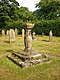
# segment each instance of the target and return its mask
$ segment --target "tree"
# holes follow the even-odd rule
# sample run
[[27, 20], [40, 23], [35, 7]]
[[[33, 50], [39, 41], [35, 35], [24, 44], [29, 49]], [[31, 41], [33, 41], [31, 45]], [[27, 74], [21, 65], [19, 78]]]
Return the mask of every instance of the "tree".
[[[22, 22], [23, 25], [23, 22], [30, 22], [34, 20], [35, 19], [33, 15], [33, 12], [29, 11], [27, 7], [19, 7], [19, 3], [15, 0], [0, 0], [0, 28], [3, 28], [7, 29], [16, 27], [16, 26]], [[17, 25], [14, 24], [15, 22], [16, 24]], [[19, 26], [18, 25], [18, 27], [19, 27]]]
[[6, 28], [7, 26], [7, 22], [12, 22], [19, 19], [19, 17], [17, 13], [18, 13], [19, 7], [18, 8], [19, 4], [16, 0], [0, 0], [0, 28]]
[[60, 0], [41, 0], [37, 5], [36, 3], [36, 7], [38, 7], [38, 8], [34, 13], [34, 15], [35, 13], [39, 21], [39, 19], [46, 19], [51, 20], [52, 19], [56, 19], [60, 17]]
[[20, 7], [18, 13], [20, 19], [24, 22], [32, 21], [33, 19], [33, 12], [29, 11], [27, 7]]

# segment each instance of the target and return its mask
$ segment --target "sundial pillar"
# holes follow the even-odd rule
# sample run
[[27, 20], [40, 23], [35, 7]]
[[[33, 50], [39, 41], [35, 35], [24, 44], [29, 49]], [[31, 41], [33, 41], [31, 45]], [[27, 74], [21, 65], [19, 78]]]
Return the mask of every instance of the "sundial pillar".
[[26, 24], [24, 28], [25, 30], [25, 34], [24, 39], [25, 49], [23, 49], [27, 52], [30, 52], [32, 49], [32, 40], [31, 29], [33, 28], [34, 24]]

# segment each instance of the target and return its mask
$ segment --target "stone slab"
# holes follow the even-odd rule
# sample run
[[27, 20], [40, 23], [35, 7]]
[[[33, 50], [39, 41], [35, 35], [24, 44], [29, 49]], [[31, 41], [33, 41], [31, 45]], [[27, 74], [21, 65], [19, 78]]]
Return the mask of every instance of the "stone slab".
[[[38, 59], [43, 55], [41, 54], [36, 54], [30, 55], [26, 55], [27, 53], [23, 51], [19, 52], [13, 52], [13, 55], [17, 56], [23, 60], [23, 61], [27, 60], [31, 60]], [[26, 54], [21, 53], [24, 52]]]
[[41, 59], [35, 60], [25, 61], [25, 62], [20, 60], [20, 58], [15, 58], [14, 56], [10, 55], [6, 56], [15, 63], [21, 67], [26, 67], [34, 65], [45, 62], [50, 61], [50, 59], [49, 58], [45, 59]]

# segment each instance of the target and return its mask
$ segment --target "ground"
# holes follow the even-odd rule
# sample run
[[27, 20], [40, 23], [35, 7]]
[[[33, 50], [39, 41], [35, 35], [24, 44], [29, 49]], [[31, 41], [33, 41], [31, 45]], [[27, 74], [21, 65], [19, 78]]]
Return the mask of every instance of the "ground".
[[16, 42], [10, 43], [7, 41], [9, 40], [8, 36], [2, 37], [0, 35], [0, 80], [60, 80], [60, 57], [59, 59], [60, 55], [60, 37], [54, 37], [52, 38], [52, 42], [49, 42], [49, 37], [47, 36], [43, 36], [43, 37], [39, 35], [39, 37], [37, 34], [36, 38], [37, 39], [33, 41], [32, 45], [32, 49], [33, 49], [37, 51], [42, 54], [48, 54], [53, 55], [58, 57], [59, 58], [54, 58], [49, 62], [41, 64], [34, 65], [30, 67], [26, 68], [23, 68], [23, 69], [18, 66], [11, 61], [6, 57], [6, 55], [11, 54], [12, 51], [16, 51], [23, 50], [24, 48], [23, 39], [22, 41], [22, 36], [20, 35], [16, 37]]

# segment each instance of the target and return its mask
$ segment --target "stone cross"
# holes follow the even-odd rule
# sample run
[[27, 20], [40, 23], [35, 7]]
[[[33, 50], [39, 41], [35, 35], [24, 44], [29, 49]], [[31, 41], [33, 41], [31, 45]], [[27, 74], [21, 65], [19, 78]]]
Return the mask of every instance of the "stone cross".
[[16, 41], [15, 33], [13, 29], [10, 29], [9, 34], [9, 42], [12, 42]]
[[2, 36], [5, 36], [5, 32], [6, 31], [2, 30]]
[[34, 24], [26, 24], [24, 28], [25, 30], [24, 40], [25, 48], [24, 50], [28, 52], [30, 52], [32, 49], [32, 40], [31, 29], [33, 28]]
[[23, 44], [24, 42], [24, 29], [22, 29], [22, 34]]
[[49, 41], [52, 41], [52, 30], [50, 30], [49, 35]]
[[15, 29], [15, 35], [17, 36], [18, 35], [18, 31], [16, 27]]

